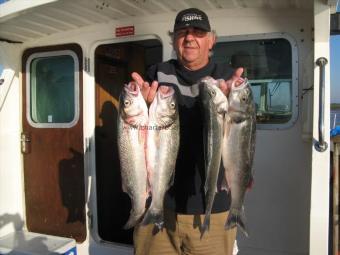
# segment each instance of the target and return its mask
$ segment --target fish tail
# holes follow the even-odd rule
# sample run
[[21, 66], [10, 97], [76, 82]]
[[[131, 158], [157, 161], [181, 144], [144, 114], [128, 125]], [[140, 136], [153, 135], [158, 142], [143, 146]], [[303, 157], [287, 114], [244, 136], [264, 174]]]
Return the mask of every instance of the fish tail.
[[146, 213], [143, 219], [142, 224], [143, 225], [154, 224], [159, 228], [157, 229], [162, 229], [164, 224], [164, 220], [163, 211], [161, 210], [153, 210], [151, 206]]
[[201, 227], [201, 240], [203, 236], [206, 231], [209, 231], [210, 225], [210, 213], [209, 215], [205, 215], [205, 217], [203, 223]]
[[245, 226], [245, 220], [244, 211], [243, 209], [239, 210], [240, 209], [231, 208], [228, 215], [225, 225], [225, 229], [228, 230], [233, 228], [237, 226], [239, 227], [246, 237], [248, 237], [249, 236]]
[[127, 222], [124, 226], [123, 229], [127, 230], [128, 229], [129, 229], [133, 227], [139, 222], [142, 215], [131, 212], [130, 215], [130, 216]]

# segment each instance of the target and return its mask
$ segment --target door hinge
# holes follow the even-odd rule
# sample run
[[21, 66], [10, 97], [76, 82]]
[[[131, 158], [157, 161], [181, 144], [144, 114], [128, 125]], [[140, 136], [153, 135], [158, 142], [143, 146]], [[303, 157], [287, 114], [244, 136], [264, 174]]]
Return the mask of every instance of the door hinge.
[[21, 152], [24, 154], [29, 154], [31, 151], [31, 134], [27, 132], [22, 132], [21, 135]]
[[89, 73], [90, 71], [90, 58], [86, 57], [84, 59], [84, 70]]
[[93, 229], [93, 215], [91, 211], [88, 211], [87, 215], [88, 217], [88, 225], [90, 229]]
[[91, 150], [91, 139], [89, 138], [85, 138], [85, 144], [86, 152], [92, 151]]

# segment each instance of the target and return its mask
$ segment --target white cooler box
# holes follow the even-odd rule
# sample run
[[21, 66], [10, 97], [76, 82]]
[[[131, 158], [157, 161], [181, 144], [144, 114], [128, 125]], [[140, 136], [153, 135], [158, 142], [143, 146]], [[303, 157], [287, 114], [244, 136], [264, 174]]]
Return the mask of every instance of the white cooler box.
[[24, 231], [16, 231], [0, 238], [0, 255], [64, 255], [77, 255], [76, 247], [76, 243], [74, 239], [48, 235]]

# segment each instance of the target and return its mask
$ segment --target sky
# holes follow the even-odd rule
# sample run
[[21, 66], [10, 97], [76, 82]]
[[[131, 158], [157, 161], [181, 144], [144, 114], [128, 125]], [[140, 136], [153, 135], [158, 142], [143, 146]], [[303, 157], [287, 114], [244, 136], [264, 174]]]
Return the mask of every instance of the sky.
[[[337, 36], [331, 36], [330, 41], [330, 79], [331, 95], [330, 99], [331, 103], [340, 103], [340, 35], [335, 35]], [[340, 5], [338, 4], [337, 8], [337, 12], [340, 12]]]
[[331, 36], [330, 45], [330, 76], [331, 96], [331, 103], [340, 103], [340, 35], [335, 35], [337, 36]]

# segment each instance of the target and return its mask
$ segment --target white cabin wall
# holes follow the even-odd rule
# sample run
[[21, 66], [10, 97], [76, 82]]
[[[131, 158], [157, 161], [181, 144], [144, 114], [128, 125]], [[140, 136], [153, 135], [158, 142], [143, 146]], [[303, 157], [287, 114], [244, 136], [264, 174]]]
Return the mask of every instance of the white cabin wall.
[[[22, 169], [22, 163], [20, 153], [21, 112], [21, 94], [19, 74], [20, 74], [20, 51], [21, 45], [15, 44], [11, 44], [0, 42], [0, 63], [4, 66], [4, 70], [12, 69], [15, 73], [0, 111], [0, 237], [15, 230], [23, 229], [24, 223], [23, 178]], [[4, 76], [4, 80], [13, 78]]]
[[[246, 239], [239, 236], [240, 255], [253, 254], [269, 254], [273, 255], [290, 254], [308, 254], [309, 227], [311, 152], [310, 125], [312, 108], [310, 107], [312, 100], [310, 91], [301, 101], [302, 89], [311, 87], [313, 80], [313, 44], [312, 40], [313, 10], [303, 10], [244, 9], [240, 8], [215, 11], [206, 11], [210, 18], [212, 27], [221, 39], [228, 40], [228, 36], [283, 32], [289, 34], [297, 43], [299, 58], [299, 115], [297, 121], [292, 127], [282, 130], [258, 130], [257, 135], [256, 156], [254, 164], [255, 182], [253, 189], [247, 194], [245, 207], [250, 238]], [[155, 35], [160, 39], [163, 45], [163, 59], [167, 60], [173, 56], [171, 41], [167, 32], [172, 29], [176, 13], [162, 15], [155, 15], [147, 17], [116, 21], [56, 34], [23, 44], [23, 48], [69, 43], [79, 43], [82, 47], [84, 56], [91, 58], [91, 68], [89, 73], [84, 72], [84, 103], [84, 135], [93, 141], [93, 137], [95, 125], [94, 118], [95, 97], [94, 92], [94, 49], [101, 42], [130, 41], [130, 37], [115, 38], [115, 27], [134, 25], [136, 36]], [[15, 184], [22, 183], [21, 174], [21, 168], [20, 145], [19, 141], [21, 124], [20, 85], [18, 79], [10, 91], [8, 101], [0, 114], [0, 128], [1, 132], [0, 145], [0, 172], [2, 181], [3, 175], [7, 175]], [[0, 204], [5, 203], [8, 207], [7, 211], [3, 212], [3, 206], [0, 207], [0, 216], [6, 213], [19, 213], [22, 218], [22, 185], [20, 192], [9, 183], [4, 185], [1, 180], [0, 191]], [[91, 150], [86, 156], [86, 170], [89, 176], [94, 176], [95, 170], [95, 151]], [[98, 254], [110, 254], [114, 250], [121, 254], [132, 254], [132, 249], [113, 247], [113, 244], [106, 244]], [[79, 246], [80, 254], [85, 254], [88, 249], [96, 249], [101, 246], [88, 238], [89, 239]], [[17, 194], [18, 200], [6, 198], [9, 190], [13, 190], [13, 194]], [[7, 120], [5, 116], [11, 116], [11, 121]], [[95, 204], [89, 204], [90, 210]]]
[[[323, 5], [320, 1], [316, 0], [314, 1], [315, 29], [315, 41], [314, 50], [315, 54], [314, 59], [315, 63], [321, 56], [327, 59], [328, 63], [325, 67], [325, 74], [324, 117], [324, 140], [328, 146], [327, 150], [320, 152], [314, 147], [312, 153], [312, 173], [311, 196], [310, 227], [310, 255], [328, 254], [329, 250], [328, 244], [329, 236], [329, 212], [330, 170], [330, 137], [329, 133], [330, 127], [330, 94], [329, 43], [330, 35], [329, 31], [330, 17], [330, 7]], [[320, 78], [319, 67], [315, 64], [314, 79], [315, 88], [314, 93], [314, 108], [313, 137], [314, 141], [319, 141], [319, 108], [321, 103], [319, 99]]]

